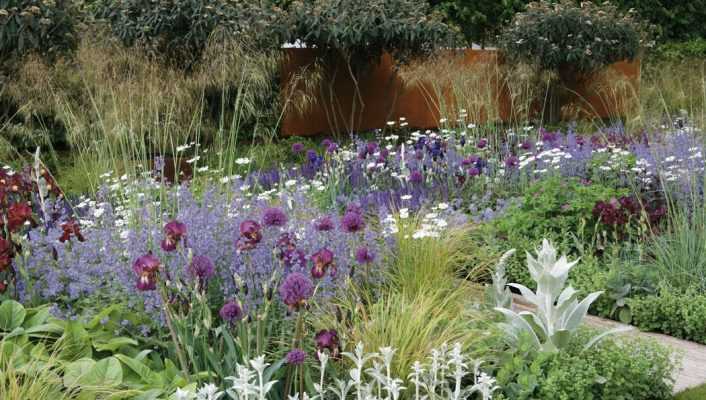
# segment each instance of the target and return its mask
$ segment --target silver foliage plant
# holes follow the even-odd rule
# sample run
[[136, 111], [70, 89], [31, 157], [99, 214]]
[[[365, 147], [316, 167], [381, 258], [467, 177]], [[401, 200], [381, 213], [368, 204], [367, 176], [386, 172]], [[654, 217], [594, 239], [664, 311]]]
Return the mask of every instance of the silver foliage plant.
[[[425, 362], [415, 362], [407, 378], [408, 386], [404, 386], [404, 380], [391, 374], [393, 360], [395, 349], [388, 347], [381, 347], [378, 352], [366, 353], [362, 343], [358, 343], [353, 352], [342, 353], [353, 365], [346, 379], [325, 379], [329, 357], [326, 353], [319, 353], [319, 382], [314, 384], [315, 393], [307, 393], [300, 399], [299, 394], [289, 397], [289, 400], [320, 400], [328, 399], [349, 400], [396, 400], [400, 398], [402, 391], [408, 390], [413, 392], [409, 397], [415, 400], [457, 400], [475, 398], [486, 400], [492, 400], [493, 393], [499, 389], [494, 378], [480, 371], [480, 362], [469, 359], [463, 354], [460, 343], [452, 346], [445, 345], [433, 350]], [[262, 356], [250, 361], [250, 367], [241, 364], [237, 368], [237, 376], [229, 378], [233, 386], [222, 393], [212, 384], [205, 385], [198, 390], [180, 389], [171, 397], [175, 400], [226, 400], [226, 395], [232, 400], [266, 400], [276, 381], [270, 381], [264, 372], [268, 365]]]
[[493, 283], [486, 288], [486, 298], [488, 303], [496, 307], [511, 309], [512, 305], [512, 294], [507, 286], [506, 269], [507, 261], [515, 254], [515, 249], [511, 249], [502, 255], [491, 276]]
[[[535, 311], [526, 311], [516, 312], [507, 306], [498, 306], [494, 309], [506, 316], [506, 322], [501, 324], [510, 337], [515, 341], [523, 334], [527, 335], [542, 351], [556, 352], [567, 346], [572, 336], [581, 325], [591, 305], [603, 292], [597, 292], [591, 293], [582, 300], [578, 300], [578, 292], [571, 286], [565, 287], [570, 270], [577, 264], [578, 260], [569, 262], [564, 255], [557, 259], [557, 252], [553, 245], [545, 239], [535, 258], [527, 252], [527, 264], [531, 277], [538, 284], [536, 293], [521, 284], [511, 283], [507, 285], [520, 291], [523, 298], [535, 307]], [[590, 347], [607, 335], [623, 329], [602, 332], [587, 343], [586, 348]]]

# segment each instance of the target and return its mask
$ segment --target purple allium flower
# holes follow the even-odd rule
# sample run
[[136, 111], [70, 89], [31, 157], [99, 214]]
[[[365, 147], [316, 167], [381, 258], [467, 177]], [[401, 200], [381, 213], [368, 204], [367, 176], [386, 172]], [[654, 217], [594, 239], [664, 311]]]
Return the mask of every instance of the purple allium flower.
[[287, 223], [288, 219], [286, 214], [281, 208], [272, 207], [264, 210], [262, 222], [264, 226], [271, 227], [277, 226], [279, 227], [283, 226]]
[[322, 351], [327, 348], [335, 359], [338, 357], [340, 350], [340, 344], [338, 336], [336, 330], [332, 329], [327, 330], [325, 329], [316, 333], [314, 339], [317, 350]]
[[330, 231], [334, 229], [335, 225], [333, 219], [329, 216], [325, 216], [315, 221], [314, 226], [317, 231]]
[[487, 140], [488, 139], [482, 138], [478, 141], [477, 146], [477, 148], [482, 149], [483, 149], [487, 146], [488, 142]]
[[306, 359], [307, 355], [305, 351], [301, 349], [295, 348], [287, 353], [286, 358], [287, 364], [292, 365], [302, 365]]
[[331, 139], [327, 138], [323, 140], [322, 140], [321, 144], [324, 148], [328, 148], [330, 145], [334, 143]]
[[160, 265], [159, 259], [150, 253], [149, 253], [137, 258], [133, 264], [133, 270], [138, 276], [138, 281], [136, 286], [138, 290], [143, 291], [156, 290], [156, 283], [157, 275]]
[[297, 154], [302, 152], [303, 150], [304, 152], [304, 144], [300, 143], [301, 142], [297, 142], [293, 144], [292, 143], [291, 149], [293, 153]]
[[215, 268], [213, 263], [209, 257], [204, 255], [198, 255], [193, 257], [188, 269], [189, 273], [192, 277], [197, 278], [204, 281], [208, 280], [214, 276], [215, 272]]
[[279, 293], [282, 300], [291, 310], [297, 310], [314, 294], [314, 285], [308, 277], [298, 272], [288, 274], [279, 288]]
[[221, 307], [219, 312], [219, 316], [226, 322], [230, 323], [234, 323], [241, 320], [244, 315], [243, 310], [241, 306], [238, 301], [234, 300], [230, 300]]
[[250, 220], [246, 220], [241, 223], [239, 228], [241, 237], [236, 244], [239, 250], [250, 250], [256, 247], [256, 246], [262, 239], [261, 227], [256, 221]]
[[346, 232], [350, 233], [354, 233], [364, 229], [365, 225], [364, 219], [360, 213], [351, 211], [347, 211], [344, 215], [341, 220], [342, 229]]
[[378, 149], [378, 144], [375, 142], [368, 142], [366, 145], [366, 150], [369, 155], [373, 155]]
[[468, 172], [469, 176], [474, 177], [480, 175], [480, 171], [477, 167], [473, 167], [469, 169], [468, 168]]
[[326, 151], [329, 153], [334, 153], [338, 148], [338, 144], [334, 142], [330, 142], [326, 147]]
[[418, 184], [422, 183], [424, 179], [423, 174], [418, 170], [412, 170], [409, 176], [409, 180], [411, 183]]
[[504, 163], [505, 167], [509, 169], [517, 167], [519, 164], [519, 160], [516, 156], [512, 155], [504, 159]]
[[161, 248], [165, 251], [170, 252], [176, 250], [177, 245], [182, 238], [185, 237], [187, 230], [186, 225], [176, 220], [174, 220], [164, 225], [164, 231], [165, 237], [161, 243]]
[[[334, 256], [333, 252], [326, 248], [323, 248], [312, 255], [311, 258], [313, 265], [311, 272], [312, 277], [319, 279], [323, 277], [329, 267], [333, 267], [335, 270], [334, 261]], [[332, 270], [332, 275], [335, 275], [334, 270]]]
[[369, 264], [373, 262], [375, 258], [375, 254], [369, 250], [367, 246], [361, 246], [363, 247], [359, 247], [356, 251], [355, 256], [356, 261], [360, 264]]

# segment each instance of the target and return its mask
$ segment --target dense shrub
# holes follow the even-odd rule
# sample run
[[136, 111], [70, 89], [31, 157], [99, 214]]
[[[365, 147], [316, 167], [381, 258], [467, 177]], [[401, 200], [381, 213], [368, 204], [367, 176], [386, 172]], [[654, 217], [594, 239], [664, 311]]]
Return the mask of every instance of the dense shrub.
[[531, 399], [576, 400], [609, 399], [660, 399], [671, 398], [671, 375], [672, 365], [668, 351], [651, 342], [633, 341], [627, 338], [605, 339], [593, 347], [583, 350], [585, 343], [594, 332], [587, 330], [580, 333], [569, 350], [552, 355], [537, 353], [522, 345], [502, 356], [497, 377], [505, 398], [514, 400]]
[[671, 42], [658, 46], [655, 50], [654, 54], [657, 58], [667, 60], [679, 60], [691, 58], [702, 59], [706, 57], [706, 38], [697, 38], [683, 42]]
[[706, 25], [702, 24], [706, 17], [706, 1], [702, 0], [692, 0], [688, 1], [676, 0], [611, 0], [625, 10], [634, 8], [642, 18], [657, 26], [658, 32], [661, 38], [669, 40], [680, 40], [706, 37]]
[[440, 13], [431, 12], [427, 3], [420, 0], [373, 0], [364, 2], [356, 0], [314, 0], [293, 2], [288, 11], [290, 22], [289, 42], [300, 40], [307, 44], [341, 56], [357, 70], [377, 60], [385, 52], [391, 53], [397, 60], [403, 60], [411, 56], [429, 53], [442, 44], [448, 44], [452, 32], [448, 26], [442, 22]]
[[511, 24], [507, 26], [499, 38], [499, 44], [511, 59], [524, 61], [537, 64], [541, 69], [559, 71], [566, 69], [576, 72], [591, 72], [617, 61], [635, 58], [644, 42], [643, 27], [632, 13], [622, 13], [615, 6], [608, 4], [596, 5], [590, 2], [582, 2], [578, 6], [575, 1], [565, 0], [556, 3], [544, 0], [530, 3], [526, 11], [516, 14]]
[[200, 59], [208, 43], [215, 34], [219, 32], [263, 46], [265, 41], [277, 42], [278, 35], [273, 35], [270, 30], [278, 26], [278, 8], [261, 6], [245, 1], [211, 0], [207, 1], [195, 0], [103, 0], [97, 4], [96, 8], [98, 16], [107, 19], [115, 35], [125, 44], [129, 46], [139, 45], [144, 47], [152, 54], [179, 66], [190, 67]]
[[32, 52], [51, 58], [74, 48], [76, 42], [72, 1], [67, 0], [42, 1], [38, 0], [0, 0], [0, 68], [5, 63]]
[[[558, 247], [561, 252], [575, 253], [576, 239], [584, 238], [590, 242], [597, 233], [597, 226], [592, 211], [598, 201], [620, 196], [625, 191], [595, 183], [588, 185], [577, 179], [567, 179], [560, 177], [550, 177], [529, 187], [520, 206], [510, 210], [506, 215], [494, 222], [496, 234], [508, 242], [504, 248], [516, 248], [519, 254], [524, 255], [526, 251], [531, 251], [536, 243], [540, 242], [542, 238], [550, 238]], [[508, 264], [508, 274], [511, 281], [532, 285], [523, 263], [523, 257], [516, 257]]]
[[677, 290], [665, 286], [661, 288], [657, 295], [632, 298], [627, 301], [632, 313], [633, 324], [643, 330], [659, 332], [680, 338], [706, 344], [706, 295], [694, 289], [690, 289], [685, 291]]
[[457, 26], [461, 31], [468, 44], [477, 43], [483, 46], [493, 41], [495, 37], [500, 31], [504, 23], [512, 18], [515, 13], [524, 9], [526, 5], [526, 0], [488, 1], [462, 0], [430, 0], [429, 3], [437, 9], [443, 12], [448, 22]]

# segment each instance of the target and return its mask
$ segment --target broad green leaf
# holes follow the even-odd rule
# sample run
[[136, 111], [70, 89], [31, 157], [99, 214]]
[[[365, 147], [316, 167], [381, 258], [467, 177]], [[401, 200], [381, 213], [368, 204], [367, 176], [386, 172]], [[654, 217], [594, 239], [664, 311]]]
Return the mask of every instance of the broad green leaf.
[[27, 329], [37, 326], [45, 324], [50, 316], [50, 312], [49, 307], [44, 306], [32, 310], [28, 310], [27, 316], [22, 326]]
[[120, 348], [124, 346], [137, 346], [138, 342], [133, 339], [126, 337], [116, 337], [111, 339], [106, 342], [98, 343], [93, 343], [94, 348], [98, 351], [104, 351], [115, 352]]
[[69, 321], [66, 326], [64, 333], [58, 341], [57, 344], [60, 351], [60, 358], [71, 361], [83, 358], [91, 358], [93, 353], [89, 334], [86, 331], [81, 323], [77, 321]]
[[81, 384], [83, 376], [85, 376], [95, 367], [96, 363], [93, 359], [87, 358], [83, 358], [67, 364], [64, 371], [64, 376], [63, 380], [64, 384], [67, 388], [72, 388], [76, 387]]
[[26, 310], [21, 304], [13, 300], [5, 300], [0, 306], [0, 331], [4, 331], [9, 332], [22, 325], [26, 315]]

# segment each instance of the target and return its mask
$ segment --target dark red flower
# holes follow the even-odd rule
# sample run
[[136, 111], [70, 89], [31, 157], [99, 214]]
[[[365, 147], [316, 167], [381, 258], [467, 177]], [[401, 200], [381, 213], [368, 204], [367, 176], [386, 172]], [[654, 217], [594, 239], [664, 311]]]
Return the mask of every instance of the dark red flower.
[[20, 228], [27, 222], [32, 222], [32, 209], [27, 203], [23, 202], [19, 202], [11, 205], [8, 209], [7, 220], [8, 218], [8, 229], [13, 232], [17, 231]]
[[13, 246], [10, 241], [0, 237], [0, 272], [4, 271], [11, 265], [12, 259], [14, 255]]
[[164, 231], [165, 237], [161, 243], [161, 248], [165, 251], [170, 252], [176, 250], [178, 243], [186, 236], [187, 230], [186, 225], [176, 220], [174, 220], [164, 225]]
[[61, 227], [63, 231], [62, 235], [58, 240], [63, 243], [70, 240], [73, 235], [81, 242], [86, 241], [80, 230], [80, 225], [76, 220], [72, 219], [68, 221], [63, 223], [62, 223]]

